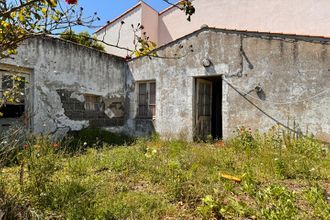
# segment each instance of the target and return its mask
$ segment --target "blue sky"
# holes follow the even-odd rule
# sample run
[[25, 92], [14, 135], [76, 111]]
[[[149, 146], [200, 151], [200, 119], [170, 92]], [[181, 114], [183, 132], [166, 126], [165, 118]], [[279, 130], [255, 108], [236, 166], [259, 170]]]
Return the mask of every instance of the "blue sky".
[[[85, 15], [91, 15], [95, 12], [97, 12], [99, 17], [100, 17], [101, 21], [95, 23], [95, 25], [104, 25], [109, 20], [111, 20], [115, 18], [139, 2], [139, 0], [79, 0], [79, 6], [83, 6]], [[144, 1], [155, 9], [159, 11], [160, 11], [170, 6], [168, 4], [161, 0], [144, 0]], [[86, 28], [78, 28], [77, 31], [87, 30]], [[88, 30], [91, 33], [95, 32], [96, 30], [97, 29]], [[171, 2], [176, 2], [176, 0], [172, 0]]]

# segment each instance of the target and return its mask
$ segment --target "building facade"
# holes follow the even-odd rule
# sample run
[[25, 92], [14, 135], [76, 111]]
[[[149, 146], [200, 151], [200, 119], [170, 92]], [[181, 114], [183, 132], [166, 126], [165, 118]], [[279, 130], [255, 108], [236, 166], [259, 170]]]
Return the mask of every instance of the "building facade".
[[203, 28], [161, 47], [156, 51], [159, 57], [140, 57], [127, 62], [122, 58], [58, 39], [44, 38], [33, 39], [20, 47], [14, 60], [6, 60], [0, 66], [2, 71], [23, 73], [30, 81], [27, 86], [24, 120], [27, 127], [33, 132], [49, 134], [60, 137], [72, 130], [79, 130], [85, 127], [101, 127], [110, 131], [123, 132], [133, 135], [147, 135], [157, 131], [163, 138], [183, 138], [189, 140], [201, 138], [211, 135], [215, 138], [229, 138], [239, 125], [263, 132], [278, 124], [293, 132], [301, 134], [311, 133], [324, 142], [330, 142], [330, 38], [265, 33], [209, 28]]

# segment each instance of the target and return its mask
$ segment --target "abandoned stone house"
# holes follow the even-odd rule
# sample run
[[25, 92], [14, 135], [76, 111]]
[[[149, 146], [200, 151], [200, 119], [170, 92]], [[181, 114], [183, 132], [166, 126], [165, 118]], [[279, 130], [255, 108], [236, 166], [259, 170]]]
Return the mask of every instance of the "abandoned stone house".
[[[7, 129], [11, 125], [20, 121], [32, 132], [49, 134], [59, 137], [71, 130], [79, 130], [88, 126], [99, 127], [117, 132], [125, 132], [132, 135], [143, 135], [155, 132], [166, 138], [184, 138], [191, 140], [195, 137], [204, 137], [210, 134], [216, 138], [229, 138], [238, 126], [250, 127], [254, 130], [266, 131], [278, 123], [300, 132], [313, 134], [318, 138], [326, 142], [330, 142], [330, 38], [295, 35], [276, 34], [222, 29], [205, 27], [156, 49], [159, 57], [141, 57], [128, 61], [120, 57], [54, 38], [34, 38], [21, 45], [15, 58], [6, 60], [0, 64], [0, 72], [2, 81], [10, 74], [16, 73], [27, 79], [29, 83], [25, 85], [25, 101], [15, 105], [6, 105], [5, 116], [0, 121], [0, 129]], [[7, 85], [0, 83], [2, 87]]]

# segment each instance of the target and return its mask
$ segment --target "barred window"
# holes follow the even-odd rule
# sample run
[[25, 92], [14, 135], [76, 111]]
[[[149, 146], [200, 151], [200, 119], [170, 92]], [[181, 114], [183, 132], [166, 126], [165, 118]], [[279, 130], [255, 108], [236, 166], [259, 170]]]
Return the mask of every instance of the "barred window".
[[142, 82], [138, 83], [138, 117], [145, 118], [153, 118], [155, 117], [156, 109], [156, 85], [155, 81], [150, 81], [146, 82]]
[[[8, 71], [2, 70], [0, 70], [0, 100], [3, 99], [5, 100], [2, 100], [5, 104], [1, 106], [0, 111], [2, 115], [0, 118], [19, 118], [24, 114], [25, 110], [25, 76], [23, 76], [23, 74], [18, 73], [12, 74]], [[4, 94], [6, 92], [10, 94], [9, 96], [5, 97]]]
[[25, 99], [25, 81], [26, 81], [25, 77], [21, 74], [17, 74], [13, 75], [14, 74], [8, 74], [8, 73], [4, 71], [0, 71], [0, 98], [3, 98], [3, 93], [7, 91], [11, 93], [11, 98], [15, 100], [13, 101], [7, 100], [7, 104], [17, 104], [24, 103]]
[[85, 110], [90, 111], [100, 111], [101, 105], [101, 97], [96, 95], [85, 95], [87, 94], [84, 95], [85, 101], [85, 105], [84, 103]]

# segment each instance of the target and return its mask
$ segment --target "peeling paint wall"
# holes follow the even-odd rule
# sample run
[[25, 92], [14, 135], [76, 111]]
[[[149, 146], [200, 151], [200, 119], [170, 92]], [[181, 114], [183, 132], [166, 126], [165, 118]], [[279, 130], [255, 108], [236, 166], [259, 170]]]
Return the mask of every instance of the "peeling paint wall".
[[[34, 39], [21, 46], [15, 60], [6, 60], [8, 64], [13, 64], [32, 69], [30, 89], [32, 98], [30, 118], [32, 131], [39, 133], [47, 133], [61, 136], [70, 130], [78, 130], [88, 126], [103, 127], [109, 130], [119, 132], [123, 131], [132, 135], [144, 135], [158, 132], [163, 138], [180, 138], [193, 139], [195, 126], [195, 94], [197, 78], [217, 77], [223, 79], [221, 91], [223, 138], [229, 138], [238, 126], [247, 126], [255, 130], [266, 131], [278, 123], [300, 132], [313, 134], [320, 139], [330, 143], [330, 39], [233, 31], [209, 28], [205, 28], [160, 48], [157, 53], [162, 57], [154, 58], [146, 57], [135, 59], [127, 63], [121, 58], [57, 39]], [[138, 99], [139, 83], [156, 82], [156, 116], [147, 119], [138, 117]], [[203, 64], [206, 60], [210, 60], [210, 65], [204, 68]]]
[[[124, 124], [124, 114], [119, 109], [123, 108], [120, 104], [125, 102], [126, 94], [125, 90], [126, 74], [126, 65], [123, 59], [85, 47], [70, 43], [58, 39], [38, 38], [29, 41], [20, 46], [18, 53], [14, 60], [7, 60], [4, 62], [32, 69], [30, 86], [32, 91], [32, 104], [33, 108], [30, 113], [31, 126], [31, 130], [37, 133], [41, 133], [52, 134], [56, 136], [62, 136], [70, 130], [79, 130], [88, 126], [96, 126], [119, 127]], [[94, 95], [101, 97], [102, 103], [102, 109], [96, 112], [84, 110], [84, 94]], [[114, 107], [113, 103], [117, 103]]]
[[[134, 128], [140, 119], [136, 119], [137, 93], [133, 86], [141, 80], [156, 80], [156, 116], [153, 122], [154, 129], [164, 137], [187, 137], [190, 141], [193, 137], [194, 119], [194, 107], [195, 77], [222, 76], [224, 80], [222, 89], [223, 93], [222, 101], [223, 131], [224, 138], [230, 137], [237, 126], [248, 126], [255, 130], [266, 131], [279, 122], [303, 133], [308, 132], [325, 141], [330, 141], [330, 90], [330, 44], [328, 39], [317, 39], [289, 36], [228, 31], [213, 29], [204, 29], [163, 47], [158, 51], [159, 55], [167, 57], [167, 59], [155, 58], [151, 59], [147, 57], [134, 60], [129, 63], [129, 71], [132, 76], [131, 81], [129, 120], [130, 125]], [[264, 114], [245, 99], [224, 81], [228, 82], [244, 94], [249, 93], [245, 97], [263, 110]], [[201, 63], [207, 57], [213, 64], [206, 69]], [[255, 89], [258, 85], [261, 90], [258, 94]]]

